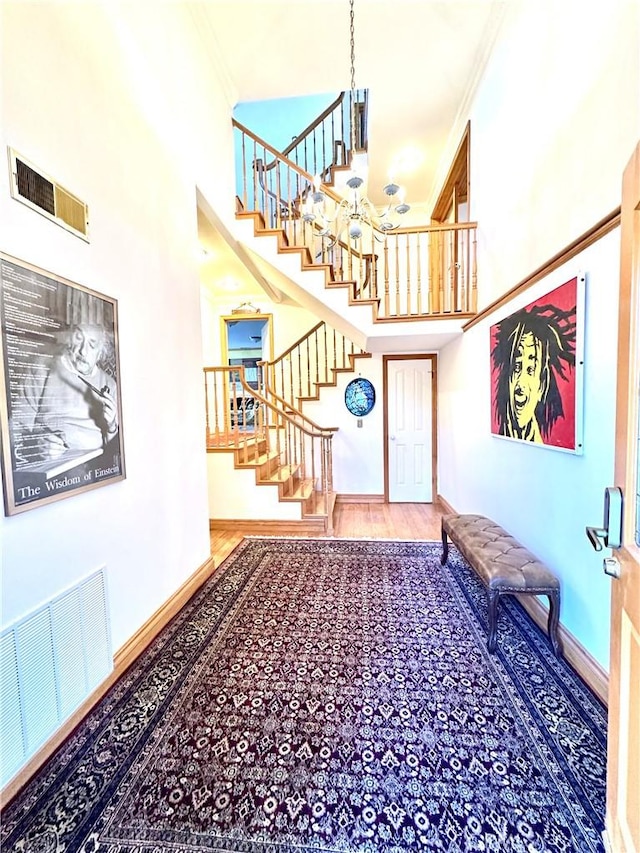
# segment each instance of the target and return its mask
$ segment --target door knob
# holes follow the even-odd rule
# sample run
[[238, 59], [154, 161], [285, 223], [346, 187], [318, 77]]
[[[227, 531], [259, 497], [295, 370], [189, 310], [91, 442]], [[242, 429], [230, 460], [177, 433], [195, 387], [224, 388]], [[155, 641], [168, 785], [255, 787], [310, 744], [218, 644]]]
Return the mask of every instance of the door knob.
[[618, 487], [609, 487], [605, 489], [604, 502], [604, 518], [602, 527], [596, 527], [586, 526], [586, 532], [589, 540], [596, 551], [602, 550], [603, 546], [615, 549], [621, 547], [622, 541], [623, 497], [622, 490]]
[[607, 529], [587, 526], [585, 529], [590, 542], [596, 551], [599, 551], [603, 549], [603, 543], [607, 545]]

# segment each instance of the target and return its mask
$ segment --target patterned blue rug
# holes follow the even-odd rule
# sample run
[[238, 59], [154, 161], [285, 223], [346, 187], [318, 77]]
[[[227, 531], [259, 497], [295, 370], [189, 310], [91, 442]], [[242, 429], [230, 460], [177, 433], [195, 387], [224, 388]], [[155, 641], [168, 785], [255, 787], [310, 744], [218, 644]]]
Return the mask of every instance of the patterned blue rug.
[[338, 540], [250, 539], [244, 541], [124, 676], [2, 816], [2, 850], [41, 853], [69, 851], [112, 853], [188, 853], [216, 851], [258, 853], [393, 853], [423, 850], [539, 853], [600, 851], [605, 805], [606, 711], [566, 663], [555, 659], [546, 639], [516, 602], [507, 599], [500, 608], [497, 654], [486, 651], [486, 592], [453, 547], [447, 567], [439, 566], [439, 543]]

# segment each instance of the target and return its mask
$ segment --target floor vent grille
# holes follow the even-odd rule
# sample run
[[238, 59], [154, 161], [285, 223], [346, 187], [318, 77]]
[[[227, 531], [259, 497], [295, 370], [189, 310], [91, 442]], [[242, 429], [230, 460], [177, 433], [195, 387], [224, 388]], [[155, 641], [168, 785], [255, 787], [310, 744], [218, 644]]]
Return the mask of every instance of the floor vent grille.
[[105, 569], [100, 569], [9, 627], [0, 636], [0, 739], [2, 743], [0, 785], [4, 786], [20, 768], [113, 669], [108, 613]]

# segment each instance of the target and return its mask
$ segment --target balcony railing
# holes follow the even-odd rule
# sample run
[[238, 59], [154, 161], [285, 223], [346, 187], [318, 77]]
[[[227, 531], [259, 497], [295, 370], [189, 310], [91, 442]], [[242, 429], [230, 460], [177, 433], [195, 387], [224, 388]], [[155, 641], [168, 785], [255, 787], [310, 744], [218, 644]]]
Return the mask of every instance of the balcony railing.
[[[238, 213], [255, 216], [257, 230], [282, 232], [287, 248], [299, 247], [306, 264], [325, 265], [330, 281], [348, 283], [352, 289], [352, 299], [373, 304], [374, 318], [377, 322], [475, 316], [477, 309], [476, 222], [403, 228], [384, 233], [372, 228], [356, 241], [352, 240], [346, 228], [342, 234], [333, 232], [330, 239], [321, 235], [317, 222], [304, 221], [301, 214], [306, 200], [313, 188], [314, 175], [287, 158], [242, 125], [233, 121], [238, 155]], [[337, 192], [325, 184], [323, 188], [330, 219], [342, 199]]]

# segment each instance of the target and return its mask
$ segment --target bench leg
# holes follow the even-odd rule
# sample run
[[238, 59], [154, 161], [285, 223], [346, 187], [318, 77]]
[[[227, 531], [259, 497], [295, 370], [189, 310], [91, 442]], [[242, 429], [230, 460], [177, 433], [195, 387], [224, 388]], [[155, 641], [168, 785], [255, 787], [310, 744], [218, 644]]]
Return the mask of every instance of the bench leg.
[[443, 527], [441, 531], [442, 544], [443, 550], [440, 561], [442, 566], [445, 564], [448, 558], [448, 543], [447, 534]]
[[488, 639], [487, 646], [490, 653], [495, 651], [497, 643], [497, 616], [500, 593], [500, 590], [488, 590]]
[[559, 620], [560, 600], [560, 595], [559, 591], [554, 591], [547, 595], [549, 602], [548, 627], [548, 634], [555, 656], [560, 657], [562, 653], [562, 647], [557, 632]]

